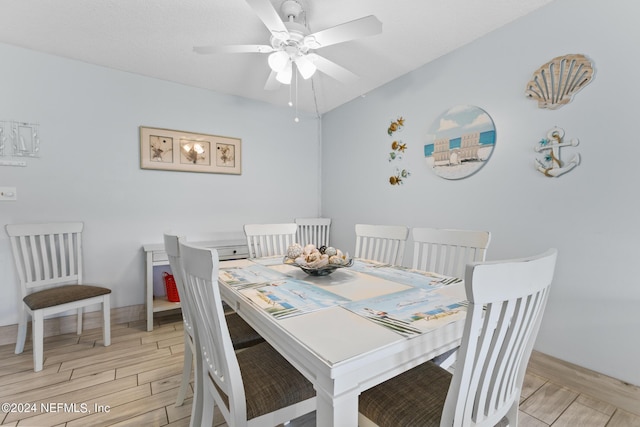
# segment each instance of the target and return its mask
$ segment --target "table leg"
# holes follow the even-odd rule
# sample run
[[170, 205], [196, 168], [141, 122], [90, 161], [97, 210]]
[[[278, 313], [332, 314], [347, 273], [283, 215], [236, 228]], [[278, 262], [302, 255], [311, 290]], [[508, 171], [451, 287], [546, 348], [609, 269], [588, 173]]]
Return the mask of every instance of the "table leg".
[[145, 303], [147, 326], [147, 331], [153, 331], [153, 254], [150, 250], [146, 255], [146, 273], [145, 281], [146, 279], [145, 294]]
[[356, 389], [337, 397], [334, 397], [322, 390], [316, 389], [317, 400], [316, 419], [316, 425], [319, 427], [354, 427], [358, 425], [358, 394]]

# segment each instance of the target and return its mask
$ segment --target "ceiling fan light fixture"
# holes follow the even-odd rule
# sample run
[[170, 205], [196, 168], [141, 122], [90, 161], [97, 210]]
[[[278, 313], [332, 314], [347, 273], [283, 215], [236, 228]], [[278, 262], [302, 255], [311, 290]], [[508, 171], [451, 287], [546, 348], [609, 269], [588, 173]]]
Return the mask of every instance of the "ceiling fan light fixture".
[[364, 37], [376, 35], [382, 33], [382, 24], [373, 14], [311, 33], [307, 25], [305, 12], [302, 3], [306, 4], [308, 0], [278, 0], [281, 4], [281, 14], [274, 7], [273, 0], [246, 0], [271, 34], [270, 45], [262, 44], [215, 46], [198, 46], [193, 49], [199, 53], [255, 53], [268, 54], [268, 64], [271, 70], [265, 86], [265, 90], [275, 90], [280, 84], [292, 85], [294, 75], [296, 87], [298, 83], [298, 73], [306, 80], [312, 77], [318, 70], [324, 74], [345, 84], [349, 84], [358, 78], [355, 74], [322, 56], [314, 54], [314, 50]]
[[273, 71], [278, 73], [284, 70], [287, 66], [290, 60], [289, 55], [284, 51], [277, 51], [272, 53], [268, 57], [268, 63], [270, 67]]
[[311, 77], [316, 72], [317, 68], [315, 64], [305, 56], [300, 56], [295, 59], [296, 66], [299, 71], [301, 75], [305, 80]]
[[288, 62], [284, 69], [278, 72], [276, 76], [276, 80], [283, 84], [287, 85], [291, 84], [292, 76], [292, 67], [291, 62]]

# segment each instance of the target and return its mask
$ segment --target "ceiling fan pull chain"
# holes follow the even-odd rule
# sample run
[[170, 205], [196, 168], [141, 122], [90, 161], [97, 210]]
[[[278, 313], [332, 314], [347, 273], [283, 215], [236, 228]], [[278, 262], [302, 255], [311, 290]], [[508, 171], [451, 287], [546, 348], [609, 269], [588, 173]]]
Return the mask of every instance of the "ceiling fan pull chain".
[[295, 116], [294, 120], [297, 124], [299, 122], [298, 111], [298, 74], [296, 71], [295, 76]]
[[293, 107], [292, 94], [292, 85], [289, 85], [289, 100], [288, 105], [291, 107]]

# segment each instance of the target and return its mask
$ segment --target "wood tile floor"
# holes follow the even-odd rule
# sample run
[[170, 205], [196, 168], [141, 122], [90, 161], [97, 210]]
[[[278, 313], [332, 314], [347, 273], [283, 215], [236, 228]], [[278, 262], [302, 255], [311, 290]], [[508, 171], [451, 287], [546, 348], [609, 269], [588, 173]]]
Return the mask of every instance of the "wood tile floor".
[[[181, 317], [177, 315], [158, 317], [153, 333], [145, 332], [145, 321], [112, 326], [112, 344], [109, 348], [102, 347], [101, 330], [86, 331], [82, 336], [67, 334], [45, 339], [45, 361], [43, 371], [34, 374], [30, 343], [21, 355], [14, 355], [14, 345], [0, 346], [0, 402], [11, 402], [16, 412], [7, 412], [4, 406], [0, 412], [0, 425], [19, 426], [188, 426], [191, 406], [190, 397], [181, 408], [174, 405], [181, 377], [184, 347]], [[576, 392], [544, 378], [528, 374], [525, 380], [520, 408], [520, 427], [568, 426], [591, 427], [640, 427], [640, 417]], [[293, 421], [290, 426], [309, 427], [315, 425], [314, 414]], [[221, 418], [215, 422], [215, 426], [227, 426]]]

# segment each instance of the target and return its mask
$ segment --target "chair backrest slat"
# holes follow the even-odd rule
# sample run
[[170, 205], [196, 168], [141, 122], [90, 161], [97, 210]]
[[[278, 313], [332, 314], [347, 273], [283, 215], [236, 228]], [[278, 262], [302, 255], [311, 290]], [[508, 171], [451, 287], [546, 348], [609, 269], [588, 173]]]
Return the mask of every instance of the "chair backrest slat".
[[29, 242], [32, 240], [31, 236], [21, 236], [19, 235], [11, 238], [14, 254], [19, 254], [21, 258], [15, 260], [21, 282], [23, 283], [32, 282], [37, 280], [37, 268], [33, 265], [34, 261], [28, 249], [31, 246]]
[[511, 410], [516, 409], [527, 365], [542, 318], [555, 268], [557, 252], [554, 248], [540, 255], [524, 259], [470, 264], [466, 268], [465, 284], [469, 306], [457, 364], [446, 400], [441, 425], [461, 426], [465, 425], [494, 426]]
[[295, 242], [297, 227], [296, 223], [284, 223], [280, 224], [246, 224], [244, 227], [249, 253], [249, 258], [256, 258], [280, 255], [284, 256], [289, 246]]
[[486, 251], [490, 242], [490, 233], [485, 231], [459, 230], [424, 228], [413, 228], [412, 233], [414, 248], [412, 268], [426, 271], [430, 271], [449, 276], [463, 278], [467, 264], [485, 260]]
[[[45, 235], [30, 235], [27, 249], [29, 250], [33, 260], [33, 266], [35, 274], [34, 276], [34, 280], [44, 280], [48, 278], [60, 277], [57, 268], [55, 273], [48, 268], [48, 255], [50, 248], [47, 242], [45, 242]], [[63, 248], [54, 247], [50, 256], [57, 262], [58, 254]], [[51, 238], [51, 235], [46, 235], [47, 239]]]
[[81, 235], [83, 228], [83, 223], [51, 223], [47, 224], [10, 224], [5, 227], [10, 238], [15, 263], [24, 298], [32, 289], [57, 284], [76, 284], [82, 281], [82, 240]]
[[294, 222], [298, 225], [297, 232], [297, 241], [300, 245], [304, 246], [308, 244], [313, 244], [317, 247], [325, 246], [329, 246], [330, 228], [331, 222], [331, 218], [296, 218]]
[[[67, 275], [67, 268], [65, 256], [65, 252], [69, 249], [64, 244], [64, 236], [59, 234], [49, 236], [41, 235], [39, 236], [40, 240], [40, 246], [42, 254], [41, 258], [43, 261], [43, 267], [44, 271], [51, 271], [51, 277], [58, 277]], [[52, 257], [57, 256], [57, 259], [49, 259], [46, 252], [51, 253]]]
[[401, 265], [403, 260], [405, 245], [409, 232], [409, 228], [405, 226], [375, 225], [362, 224], [355, 224], [355, 230], [356, 234], [355, 257], [395, 265]]

